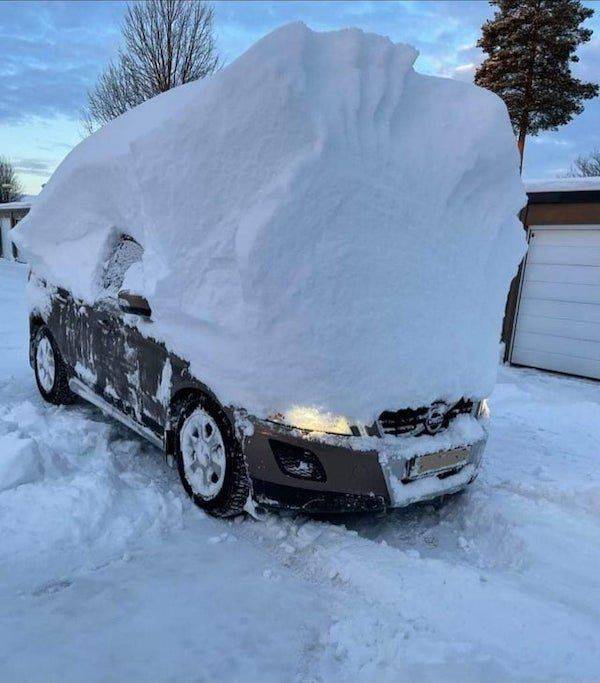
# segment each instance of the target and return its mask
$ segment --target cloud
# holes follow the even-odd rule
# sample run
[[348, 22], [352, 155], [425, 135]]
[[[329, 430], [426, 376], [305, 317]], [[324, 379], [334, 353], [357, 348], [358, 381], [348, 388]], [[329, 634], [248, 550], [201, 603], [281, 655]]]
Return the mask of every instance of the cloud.
[[481, 24], [492, 13], [487, 2], [445, 2], [429, 0], [422, 2], [325, 2], [218, 2], [215, 6], [219, 45], [227, 61], [231, 61], [256, 40], [269, 31], [284, 23], [300, 20], [317, 30], [332, 30], [350, 26], [357, 26], [365, 30], [387, 35], [396, 42], [405, 42], [415, 46], [422, 53], [416, 67], [424, 72], [443, 74], [459, 64], [456, 60], [456, 53], [465, 43], [474, 44], [479, 33]]
[[1, 6], [0, 43], [2, 47], [2, 60], [0, 64], [0, 77], [3, 87], [3, 94], [0, 100], [0, 119], [4, 124], [19, 122], [30, 116], [50, 117], [60, 115], [76, 118], [85, 100], [86, 91], [93, 83], [115, 49], [118, 42], [118, 23], [124, 6], [118, 3], [37, 3], [3, 2]]
[[20, 158], [16, 159], [13, 159], [12, 164], [16, 172], [35, 176], [39, 176], [43, 178], [47, 178], [54, 168], [54, 164], [45, 159], [35, 158]]
[[[120, 26], [125, 4], [117, 1], [73, 2], [13, 2], [0, 0], [0, 39], [2, 46], [0, 65], [0, 144], [3, 151], [19, 161], [20, 172], [33, 189], [51, 171], [69, 149], [80, 139], [78, 117], [88, 91], [120, 43]], [[494, 14], [488, 2], [446, 0], [376, 1], [250, 2], [246, 0], [215, 3], [215, 27], [220, 51], [227, 62], [232, 61], [255, 41], [281, 24], [299, 20], [318, 30], [330, 30], [351, 26], [386, 35], [396, 42], [413, 44], [420, 52], [416, 65], [418, 71], [470, 81], [483, 56], [476, 46], [483, 22]], [[574, 157], [600, 146], [600, 98], [586, 104], [584, 113], [567, 126], [527, 142], [525, 172], [531, 176], [554, 175], [557, 169], [567, 169]], [[581, 79], [598, 81], [600, 72], [600, 18], [598, 14], [586, 24], [597, 31], [592, 40], [580, 49], [581, 62], [573, 65], [573, 72]]]
[[584, 80], [598, 82], [600, 75], [600, 38], [594, 35], [591, 41], [581, 47], [578, 54], [580, 61], [572, 65], [572, 71], [578, 77]]
[[465, 81], [472, 82], [477, 68], [483, 61], [485, 56], [481, 49], [474, 44], [470, 45], [463, 45], [457, 50], [454, 59], [454, 64], [449, 67], [443, 74], [452, 78]]
[[[123, 2], [5, 2], [1, 3], [0, 39], [2, 46], [0, 76], [4, 91], [0, 103], [0, 119], [4, 124], [18, 122], [30, 116], [50, 117], [62, 115], [77, 119], [88, 90], [116, 50], [120, 40], [120, 24], [125, 6]], [[321, 31], [356, 25], [368, 30], [389, 35], [394, 40], [413, 44], [423, 55], [417, 67], [428, 73], [445, 73], [463, 63], [455, 59], [459, 46], [467, 40], [474, 40], [482, 21], [489, 13], [488, 3], [422, 2], [377, 2], [363, 0], [354, 2], [217, 2], [215, 7], [218, 44], [226, 61], [231, 61], [265, 33], [286, 22], [301, 20]]]
[[537, 145], [551, 145], [561, 147], [571, 147], [573, 143], [565, 139], [554, 137], [554, 138], [548, 135], [539, 135], [531, 139], [531, 143]]

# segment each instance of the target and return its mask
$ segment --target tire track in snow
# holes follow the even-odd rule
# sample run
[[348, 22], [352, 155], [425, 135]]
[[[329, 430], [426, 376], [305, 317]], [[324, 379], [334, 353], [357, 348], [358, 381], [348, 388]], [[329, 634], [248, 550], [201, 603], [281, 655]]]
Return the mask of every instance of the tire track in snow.
[[[436, 678], [443, 674], [445, 680], [472, 681], [520, 679], [535, 668], [541, 679], [558, 675], [575, 679], [594, 668], [598, 635], [592, 635], [594, 620], [583, 614], [573, 615], [554, 601], [547, 605], [544, 599], [515, 582], [515, 572], [482, 571], [446, 560], [422, 558], [414, 549], [401, 550], [378, 541], [361, 538], [356, 532], [334, 525], [302, 519], [273, 518], [268, 519], [262, 531], [253, 522], [241, 528], [268, 548], [290, 568], [318, 584], [328, 586], [332, 597], [330, 629], [321, 638], [322, 651], [331, 650], [340, 663], [340, 680], [366, 680], [391, 681]], [[327, 671], [316, 658], [317, 673], [327, 681]]]

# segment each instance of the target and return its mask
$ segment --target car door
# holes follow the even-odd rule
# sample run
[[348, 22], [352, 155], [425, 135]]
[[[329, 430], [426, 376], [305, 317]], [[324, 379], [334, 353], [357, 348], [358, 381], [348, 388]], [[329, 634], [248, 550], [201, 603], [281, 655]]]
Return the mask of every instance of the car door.
[[[155, 341], [152, 336], [153, 324], [150, 311], [130, 304], [133, 300], [146, 304], [143, 289], [140, 264], [143, 252], [142, 247], [130, 237], [124, 237], [108, 269], [111, 275], [107, 277], [109, 295], [103, 312], [106, 317], [105, 328], [106, 332], [103, 343], [105, 357], [114, 359], [113, 378], [107, 376], [105, 392], [114, 394], [112, 401], [124, 412], [132, 417], [140, 424], [149, 428], [158, 435], [162, 435], [170, 393], [172, 370], [168, 354], [164, 345]], [[129, 294], [121, 298], [122, 308], [119, 303], [119, 293], [124, 286]]]
[[51, 306], [48, 317], [46, 322], [60, 350], [62, 358], [69, 368], [82, 370], [83, 365], [81, 361], [85, 359], [88, 366], [95, 364], [95, 361], [88, 361], [89, 353], [83, 339], [84, 327], [82, 318], [84, 306], [82, 302], [76, 299], [65, 288], [48, 285], [45, 279], [37, 277], [33, 272], [30, 276], [36, 280], [34, 286], [45, 290], [50, 296]]
[[127, 361], [130, 375], [135, 385], [136, 408], [141, 417], [144, 425], [160, 433], [165, 424], [167, 409], [171, 396], [174, 371], [178, 372], [179, 364], [173, 361], [163, 344], [155, 341], [151, 336], [152, 328], [152, 322], [151, 317], [143, 320], [138, 320], [136, 325], [126, 325], [126, 343], [128, 351]]
[[91, 345], [97, 347], [96, 352], [100, 355], [101, 359], [97, 366], [97, 386], [104, 399], [126, 414], [135, 416], [134, 404], [130, 395], [130, 382], [128, 376], [127, 347], [125, 342], [126, 338], [124, 327], [123, 315], [119, 308], [117, 298], [110, 296], [97, 303], [91, 315], [90, 323], [91, 331]]
[[140, 260], [143, 252], [141, 246], [128, 235], [121, 235], [115, 244], [105, 263], [101, 277], [99, 297], [93, 305], [84, 304], [79, 306], [76, 316], [76, 328], [75, 333], [78, 361], [75, 367], [75, 371], [78, 377], [104, 399], [121, 411], [141, 421], [135, 391], [135, 377], [132, 372], [132, 354], [127, 345], [125, 314], [121, 311], [118, 301], [118, 294], [128, 269]]

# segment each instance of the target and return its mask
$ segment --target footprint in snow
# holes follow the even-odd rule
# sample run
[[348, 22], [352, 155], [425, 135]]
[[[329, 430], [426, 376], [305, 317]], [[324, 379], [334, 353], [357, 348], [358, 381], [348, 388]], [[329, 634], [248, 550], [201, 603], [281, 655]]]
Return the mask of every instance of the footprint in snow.
[[39, 586], [39, 587], [32, 591], [32, 595], [38, 597], [47, 594], [52, 594], [67, 588], [72, 584], [72, 580], [68, 579], [58, 579], [49, 581]]

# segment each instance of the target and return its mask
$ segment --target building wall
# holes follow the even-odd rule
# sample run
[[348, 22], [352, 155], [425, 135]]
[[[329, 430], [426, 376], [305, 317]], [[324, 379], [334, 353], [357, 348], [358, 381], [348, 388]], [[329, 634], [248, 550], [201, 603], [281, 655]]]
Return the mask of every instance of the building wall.
[[531, 204], [528, 208], [526, 216], [526, 226], [541, 225], [567, 225], [600, 224], [600, 201], [596, 202]]
[[11, 227], [11, 223], [10, 212], [0, 213], [0, 256], [4, 258], [12, 258], [12, 249], [9, 235], [9, 231]]
[[10, 209], [4, 208], [0, 204], [0, 257], [10, 260], [20, 260], [17, 248], [12, 242], [10, 238], [10, 232], [14, 227], [28, 212], [29, 208]]
[[[600, 191], [596, 190], [585, 191], [559, 192], [554, 191], [529, 193], [527, 205], [520, 216], [525, 230], [536, 225], [562, 225], [566, 226], [589, 225], [600, 225]], [[510, 287], [502, 330], [502, 340], [505, 345], [504, 361], [508, 360], [513, 330], [516, 320], [519, 293], [524, 263], [521, 263], [517, 274]]]

